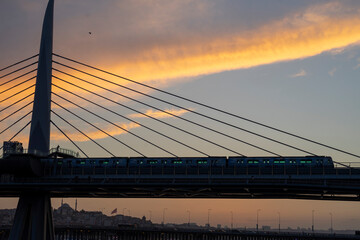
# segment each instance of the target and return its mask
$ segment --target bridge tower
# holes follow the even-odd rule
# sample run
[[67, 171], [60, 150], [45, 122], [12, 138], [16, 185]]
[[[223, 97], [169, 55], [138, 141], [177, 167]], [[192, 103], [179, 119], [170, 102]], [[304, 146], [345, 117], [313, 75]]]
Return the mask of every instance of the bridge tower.
[[[47, 155], [49, 151], [50, 139], [50, 121], [51, 99], [52, 54], [53, 52], [53, 26], [54, 4], [54, 0], [49, 0], [44, 19], [41, 38], [39, 58], [35, 91], [32, 118], [29, 141], [29, 145], [28, 149], [30, 153], [37, 155]], [[23, 192], [20, 197], [16, 211], [14, 223], [10, 233], [10, 240], [54, 240], [54, 231], [50, 195], [48, 192]]]

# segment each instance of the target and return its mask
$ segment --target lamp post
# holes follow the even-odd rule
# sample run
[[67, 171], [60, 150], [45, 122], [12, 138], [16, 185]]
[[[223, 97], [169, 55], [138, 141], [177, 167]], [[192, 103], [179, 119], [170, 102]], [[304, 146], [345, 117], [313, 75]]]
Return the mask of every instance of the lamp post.
[[232, 211], [230, 212], [231, 216], [231, 229], [233, 229], [233, 212]]
[[280, 225], [280, 212], [277, 212], [278, 216], [278, 230], [280, 234], [280, 228], [281, 230]]
[[333, 215], [330, 211], [329, 216], [330, 214], [330, 221], [331, 224], [330, 227], [331, 225], [330, 230], [331, 234], [333, 231]]
[[101, 210], [101, 217], [100, 224], [102, 227], [103, 223], [103, 212], [105, 208], [101, 208], [100, 212]]
[[315, 210], [312, 210], [312, 231], [314, 234], [314, 214]]
[[164, 208], [163, 211], [163, 218], [162, 225], [166, 224], [165, 223], [165, 212], [167, 209], [168, 208]]
[[259, 213], [261, 210], [262, 209], [257, 209], [257, 217], [256, 230], [258, 233], [258, 225], [259, 217]]
[[210, 228], [210, 213], [211, 209], [208, 209], [208, 228]]
[[190, 220], [191, 214], [190, 210], [187, 210], [188, 216], [188, 226], [190, 226]]

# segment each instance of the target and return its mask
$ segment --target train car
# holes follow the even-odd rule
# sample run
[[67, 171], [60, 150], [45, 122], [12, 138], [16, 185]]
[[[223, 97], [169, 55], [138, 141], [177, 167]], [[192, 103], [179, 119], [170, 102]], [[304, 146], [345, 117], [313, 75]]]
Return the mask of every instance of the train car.
[[182, 157], [178, 158], [174, 157], [152, 157], [148, 158], [142, 157], [137, 157], [89, 158], [63, 158], [46, 159], [45, 165], [55, 173], [60, 172], [64, 174], [116, 174], [120, 173], [135, 174], [168, 174], [181, 173], [185, 174], [194, 173], [207, 173], [211, 167], [212, 173], [251, 174], [318, 174], [326, 172], [330, 172], [335, 168], [331, 157], [321, 156], [314, 156], [298, 157], [294, 156], [278, 157], [251, 157], [233, 156], [228, 158], [224, 157]]
[[206, 167], [213, 166], [215, 167], [226, 166], [226, 157], [192, 157], [170, 158], [151, 158], [136, 157], [132, 158], [129, 158], [128, 166], [131, 167]]
[[107, 166], [112, 167], [126, 167], [127, 165], [128, 158], [124, 157], [120, 158], [121, 157], [117, 157], [115, 158], [82, 158], [62, 159], [57, 159], [51, 160], [55, 163], [54, 164], [65, 167], [71, 167], [75, 168], [84, 167], [103, 167]]
[[159, 167], [171, 165], [171, 159], [178, 159], [176, 158], [157, 157], [143, 158], [145, 157], [130, 157], [128, 161], [128, 166], [131, 167], [144, 167], [142, 168], [151, 167]]
[[334, 166], [333, 162], [331, 157], [321, 156], [311, 156], [301, 157], [292, 156], [288, 157], [228, 157], [228, 166], [231, 167], [235, 166], [238, 167], [260, 167], [277, 166], [296, 167], [294, 166], [301, 167], [320, 167], [333, 168]]
[[179, 159], [185, 163], [186, 163], [186, 166], [191, 167], [225, 167], [226, 165], [227, 158], [225, 157], [183, 157]]

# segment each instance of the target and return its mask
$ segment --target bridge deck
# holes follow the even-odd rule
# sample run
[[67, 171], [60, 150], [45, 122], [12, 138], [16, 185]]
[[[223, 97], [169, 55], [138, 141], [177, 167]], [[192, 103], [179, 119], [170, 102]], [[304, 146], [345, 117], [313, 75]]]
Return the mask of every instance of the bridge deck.
[[229, 168], [169, 168], [113, 167], [109, 166], [105, 168], [73, 167], [63, 168], [44, 167], [43, 177], [18, 177], [13, 175], [3, 174], [0, 181], [0, 197], [17, 197], [24, 191], [50, 191], [52, 197], [99, 197], [154, 198], [264, 198], [269, 199], [273, 198], [335, 200], [343, 200], [358, 201], [360, 193], [360, 169], [341, 168], [317, 170], [313, 169], [271, 169], [249, 168], [245, 169]]

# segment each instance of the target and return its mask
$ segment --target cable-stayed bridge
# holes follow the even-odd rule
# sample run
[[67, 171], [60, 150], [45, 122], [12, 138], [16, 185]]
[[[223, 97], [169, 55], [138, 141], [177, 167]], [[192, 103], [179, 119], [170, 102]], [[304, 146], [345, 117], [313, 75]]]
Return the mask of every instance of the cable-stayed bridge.
[[[252, 125], [337, 152], [358, 159], [359, 155], [270, 126], [166, 91], [104, 70], [52, 52], [54, 0], [50, 0], [44, 21], [40, 53], [0, 69], [1, 121], [4, 126], [0, 134], [9, 145], [0, 147], [4, 153], [0, 163], [0, 197], [20, 197], [14, 225], [9, 239], [54, 239], [50, 197], [71, 197], [220, 198], [283, 198], [358, 201], [360, 193], [360, 169], [340, 162], [335, 162], [329, 157], [319, 156], [314, 152], [267, 135], [241, 126], [236, 121], [244, 121]], [[286, 156], [268, 147], [260, 146], [257, 138], [301, 154], [300, 156]], [[267, 157], [250, 157], [237, 146], [246, 146], [257, 150]], [[52, 139], [66, 139], [73, 150], [67, 150], [59, 146], [51, 146]], [[28, 150], [14, 141], [27, 142], [22, 136], [30, 129]], [[232, 133], [237, 131], [252, 135], [254, 140], [243, 139]], [[225, 154], [230, 157], [215, 156], [207, 152], [208, 148]], [[171, 144], [192, 153], [192, 158], [184, 155]], [[214, 115], [196, 110], [196, 106], [213, 111]], [[94, 158], [87, 152], [100, 152]], [[226, 121], [221, 116], [229, 117], [234, 121]], [[146, 130], [145, 134], [138, 131], [139, 128]], [[84, 142], [93, 144], [84, 147]], [[124, 151], [131, 157], [124, 157]], [[222, 131], [225, 127], [231, 131]], [[151, 110], [144, 111], [144, 107]]]

